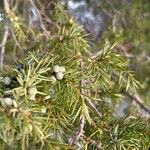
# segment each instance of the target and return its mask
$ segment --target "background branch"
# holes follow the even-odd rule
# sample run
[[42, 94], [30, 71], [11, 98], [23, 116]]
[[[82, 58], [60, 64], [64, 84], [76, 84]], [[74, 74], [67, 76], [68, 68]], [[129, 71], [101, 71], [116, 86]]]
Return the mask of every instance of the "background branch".
[[141, 101], [143, 101], [138, 99], [140, 99], [138, 95], [134, 95], [134, 96], [129, 93], [125, 91], [122, 91], [122, 93], [123, 93], [129, 97], [131, 99], [138, 105], [140, 109], [144, 110], [144, 111], [150, 118], [150, 109], [145, 106], [145, 105], [140, 102]]

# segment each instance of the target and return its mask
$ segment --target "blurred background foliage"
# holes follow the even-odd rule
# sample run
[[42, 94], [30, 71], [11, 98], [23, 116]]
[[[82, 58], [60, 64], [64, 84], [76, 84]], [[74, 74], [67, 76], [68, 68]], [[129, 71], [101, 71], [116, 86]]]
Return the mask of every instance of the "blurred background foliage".
[[135, 76], [140, 82], [142, 86], [140, 93], [146, 104], [150, 106], [150, 100], [149, 102], [150, 92], [150, 66], [149, 68], [150, 62], [150, 46], [149, 42], [150, 36], [150, 0], [114, 0], [116, 1], [108, 0], [72, 0], [67, 1], [65, 0], [61, 0], [62, 4], [66, 7], [70, 14], [75, 17], [79, 24], [83, 25], [89, 34], [90, 32], [90, 38], [95, 44], [93, 48], [96, 51], [103, 48], [105, 42], [108, 41], [111, 43], [118, 42], [117, 48], [119, 52], [126, 56], [130, 63], [130, 69], [135, 72]]

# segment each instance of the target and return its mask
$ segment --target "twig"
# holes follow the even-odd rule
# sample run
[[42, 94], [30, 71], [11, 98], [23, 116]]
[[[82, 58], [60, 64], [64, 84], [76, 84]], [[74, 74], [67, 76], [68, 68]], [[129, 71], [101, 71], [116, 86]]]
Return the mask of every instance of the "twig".
[[[71, 138], [70, 137], [68, 141], [70, 145], [74, 145], [78, 140], [79, 142], [80, 137], [82, 136], [84, 131], [83, 131], [85, 123], [85, 119], [83, 115], [80, 120], [79, 126], [76, 130], [72, 137]], [[82, 88], [84, 84], [84, 81], [82, 80], [80, 80], [80, 92], [81, 94], [84, 93], [83, 88]], [[81, 72], [82, 71], [83, 65], [84, 64], [82, 60], [80, 63]]]
[[87, 102], [89, 103], [90, 107], [94, 109], [94, 110], [98, 115], [101, 119], [102, 115], [98, 110], [94, 104], [92, 103], [91, 99], [87, 98]]
[[75, 132], [71, 138], [70, 137], [68, 141], [70, 145], [73, 145], [77, 143], [75, 142], [78, 142], [80, 138], [83, 134], [84, 131], [83, 131], [85, 123], [85, 120], [83, 116], [80, 120], [79, 126], [75, 131]]
[[[43, 30], [47, 37], [49, 35], [47, 30], [46, 29], [42, 19], [42, 17], [39, 10], [36, 6], [34, 2], [32, 1], [34, 0], [29, 0], [31, 7], [33, 7], [35, 10], [38, 16], [39, 21], [41, 29]], [[31, 21], [32, 21], [32, 20], [31, 19]]]
[[140, 96], [134, 95], [134, 96], [125, 91], [123, 91], [121, 92], [125, 94], [130, 98], [143, 110], [148, 114], [149, 117], [150, 115], [150, 109], [145, 106], [140, 102], [139, 97]]
[[1, 41], [0, 47], [2, 47], [6, 44], [8, 35], [9, 31], [8, 33], [9, 29], [7, 25], [5, 25], [5, 30], [2, 42]]
[[102, 117], [102, 116], [101, 112], [99, 112], [95, 105], [95, 104], [92, 103], [92, 97], [89, 96], [82, 93], [82, 95], [86, 97], [86, 99], [88, 102], [91, 108], [93, 108], [96, 113], [97, 113], [100, 118]]
[[[0, 51], [1, 49], [0, 54], [0, 68], [3, 68], [4, 57], [5, 51], [5, 47], [9, 33], [9, 28], [6, 22], [5, 26], [5, 30], [4, 34], [3, 39], [0, 45]], [[5, 13], [7, 14], [9, 11], [9, 4], [7, 0], [3, 0]]]
[[[83, 80], [81, 80], [80, 83], [80, 88], [81, 86], [80, 91], [81, 95], [85, 96], [87, 101], [92, 109], [94, 109], [94, 110], [98, 115], [101, 119], [102, 115], [97, 109], [96, 106], [92, 103], [91, 99], [93, 99], [89, 96], [87, 96], [83, 90], [84, 85], [85, 81]], [[81, 59], [80, 66], [82, 70], [84, 66], [84, 63]], [[89, 94], [90, 94], [90, 91], [85, 92]], [[100, 50], [100, 52], [101, 52], [101, 51]], [[89, 83], [89, 82], [88, 81], [88, 83]]]
[[96, 147], [97, 150], [102, 150], [102, 148], [101, 144], [92, 139], [89, 139], [89, 144], [90, 144]]
[[102, 50], [99, 51], [94, 54], [89, 58], [92, 60], [94, 60], [100, 57], [102, 57], [103, 54], [111, 50], [118, 45], [118, 43], [114, 43], [111, 47], [109, 46], [110, 47], [106, 47], [106, 49]]
[[83, 137], [88, 143], [89, 144], [95, 146], [96, 150], [103, 150], [102, 145], [103, 144], [99, 143], [96, 141], [90, 138], [87, 138], [84, 134]]
[[4, 8], [6, 14], [8, 14], [10, 9], [9, 8], [9, 4], [8, 0], [3, 0]]
[[48, 25], [53, 25], [58, 29], [60, 29], [59, 25], [56, 23], [55, 23], [52, 21], [51, 20], [48, 16], [43, 13], [42, 12], [43, 20], [44, 21], [48, 23], [50, 24]]
[[[76, 130], [72, 137], [71, 138], [70, 137], [68, 141], [70, 145], [72, 145], [76, 144], [77, 140], [78, 142], [81, 137], [82, 137], [84, 130], [83, 131], [85, 124], [85, 119], [83, 115], [80, 120], [79, 126]], [[88, 91], [84, 91], [83, 86], [84, 88], [85, 80], [80, 80], [80, 92], [81, 96], [85, 96], [85, 92], [86, 92]], [[97, 114], [101, 117], [101, 113], [99, 112], [95, 106], [91, 101], [89, 98], [89, 97], [86, 96], [86, 98], [90, 106], [95, 110]], [[80, 63], [80, 67], [81, 71], [82, 72], [84, 65], [84, 63], [82, 59], [81, 59]], [[94, 143], [93, 141], [89, 141], [92, 143], [92, 142]]]
[[[74, 145], [78, 140], [79, 142], [79, 140], [83, 134], [84, 130], [82, 129], [84, 129], [85, 121], [85, 119], [83, 115], [80, 120], [79, 126], [76, 130], [74, 134], [68, 141], [70, 145]], [[84, 91], [83, 87], [85, 83], [85, 81], [81, 79], [79, 84], [80, 86], [80, 90], [81, 98], [83, 96], [85, 91]], [[81, 73], [83, 71], [84, 63], [82, 59], [80, 61], [80, 67]]]
[[101, 56], [102, 56], [103, 52], [103, 50], [101, 50], [97, 52], [90, 57], [90, 59], [94, 60]]
[[16, 45], [21, 49], [22, 49], [14, 33], [13, 29], [11, 29], [12, 36], [14, 40]]
[[5, 25], [5, 30], [4, 34], [3, 39], [0, 45], [0, 51], [1, 49], [0, 54], [0, 68], [3, 68], [4, 57], [5, 51], [5, 47], [9, 33], [9, 29], [7, 25]]
[[[18, 7], [20, 1], [19, 0], [15, 0], [15, 5], [13, 7], [13, 12], [14, 10], [15, 12]], [[12, 1], [11, 7], [14, 3]]]
[[[40, 1], [37, 1], [37, 2], [41, 9], [40, 8], [40, 12], [43, 20], [44, 23], [44, 21], [50, 25], [54, 25], [58, 30], [60, 28], [58, 24], [53, 22], [46, 14], [46, 10], [51, 8], [48, 6], [53, 5], [54, 5], [55, 7], [56, 3], [52, 1], [48, 2], [48, 5], [46, 1], [46, 5], [45, 3], [43, 4], [42, 2], [42, 5]], [[43, 6], [44, 6], [44, 7], [43, 8]], [[45, 8], [45, 6], [46, 6], [46, 7]]]

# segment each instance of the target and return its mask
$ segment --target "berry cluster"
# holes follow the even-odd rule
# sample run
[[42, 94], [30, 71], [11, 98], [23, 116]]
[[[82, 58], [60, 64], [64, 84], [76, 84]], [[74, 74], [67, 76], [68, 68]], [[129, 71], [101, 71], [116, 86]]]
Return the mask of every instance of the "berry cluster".
[[53, 67], [53, 71], [55, 76], [51, 76], [52, 83], [53, 81], [54, 83], [58, 80], [62, 80], [64, 78], [64, 74], [66, 70], [64, 66], [63, 68], [61, 65], [61, 67], [57, 65]]

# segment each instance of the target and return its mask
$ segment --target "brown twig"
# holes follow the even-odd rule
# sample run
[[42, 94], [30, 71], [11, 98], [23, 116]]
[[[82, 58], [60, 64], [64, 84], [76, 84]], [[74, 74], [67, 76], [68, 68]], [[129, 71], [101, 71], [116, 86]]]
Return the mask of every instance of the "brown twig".
[[8, 14], [10, 9], [9, 8], [9, 4], [8, 0], [3, 0], [4, 8], [6, 14]]
[[[83, 135], [85, 123], [85, 119], [83, 115], [80, 120], [79, 126], [76, 130], [72, 137], [71, 138], [70, 137], [68, 141], [70, 145], [72, 145], [76, 144]], [[84, 80], [80, 80], [80, 91], [81, 97], [84, 96], [86, 95], [84, 94], [88, 91], [84, 91], [83, 86], [84, 88], [85, 82]], [[89, 97], [86, 96], [86, 98], [91, 108], [93, 108], [97, 114], [101, 117], [101, 113], [99, 112], [95, 106], [91, 101], [89, 98]], [[82, 72], [84, 65], [84, 63], [82, 59], [81, 59], [80, 63], [80, 67], [81, 71]], [[88, 141], [92, 143], [94, 141]]]
[[[47, 30], [46, 29], [42, 19], [41, 13], [40, 13], [39, 9], [38, 9], [33, 1], [34, 0], [29, 0], [31, 7], [33, 7], [35, 10], [37, 14], [39, 20], [40, 26], [40, 27], [44, 32], [46, 35], [47, 37], [49, 35]], [[32, 20], [31, 19], [31, 21], [32, 21]]]
[[95, 103], [92, 103], [91, 99], [87, 98], [87, 102], [88, 102], [90, 107], [94, 109], [93, 110], [97, 113], [100, 118], [102, 117], [102, 115], [98, 110], [94, 104]]
[[[3, 68], [4, 58], [5, 50], [5, 46], [7, 42], [7, 40], [9, 33], [9, 28], [7, 24], [7, 22], [5, 25], [5, 29], [2, 42], [1, 41], [0, 47], [0, 51], [1, 49], [0, 54], [0, 68]], [[3, 0], [5, 13], [7, 14], [9, 11], [9, 4], [7, 0]]]
[[86, 97], [86, 99], [88, 102], [91, 108], [93, 108], [93, 110], [97, 113], [100, 118], [102, 117], [101, 111], [100, 113], [93, 102], [92, 104], [92, 97], [91, 97], [87, 95], [82, 93], [82, 95]]
[[102, 56], [102, 55], [104, 51], [102, 50], [101, 50], [97, 52], [90, 57], [91, 60], [94, 60], [101, 56]]
[[[83, 88], [85, 83], [84, 79], [83, 81], [82, 79], [80, 82], [80, 88], [81, 86], [80, 91], [81, 95], [86, 97], [86, 99], [90, 107], [91, 108], [97, 113], [100, 118], [102, 117], [102, 115], [98, 110], [94, 104], [95, 103], [92, 103], [91, 99], [93, 98], [90, 97], [90, 93], [89, 89], [87, 92], [84, 92]], [[82, 70], [84, 66], [84, 63], [81, 59], [80, 66]], [[86, 93], [88, 93], [89, 95], [89, 96], [85, 94]], [[89, 83], [88, 80], [87, 83]]]
[[86, 141], [88, 144], [93, 145], [96, 149], [97, 150], [103, 150], [102, 145], [102, 144], [90, 138], [87, 138], [84, 134], [83, 137]]
[[[68, 141], [70, 145], [73, 145], [77, 143], [83, 134], [84, 131], [83, 128], [84, 130], [85, 120], [84, 116], [81, 116], [79, 126], [75, 131], [72, 137], [71, 138], [70, 137]], [[85, 81], [81, 80], [80, 81], [79, 85], [80, 83], [80, 89], [81, 97], [84, 92], [82, 86], [83, 88], [84, 82]], [[82, 73], [82, 69], [84, 64], [84, 63], [81, 59], [80, 64], [80, 68]]]
[[131, 99], [138, 105], [140, 109], [144, 110], [145, 113], [148, 114], [149, 118], [150, 116], [150, 109], [145, 106], [145, 105], [140, 102], [142, 100], [139, 100], [139, 96], [135, 95], [134, 96], [125, 91], [122, 91], [122, 93], [124, 93], [126, 95]]
[[4, 34], [3, 39], [0, 45], [0, 51], [1, 49], [0, 54], [0, 68], [3, 68], [4, 58], [5, 51], [5, 47], [9, 33], [9, 29], [7, 25], [5, 25], [5, 30]]
[[117, 43], [115, 43], [111, 46], [110, 46], [103, 50], [101, 50], [97, 52], [91, 56], [90, 57], [91, 60], [94, 60], [98, 58], [102, 57], [103, 54], [111, 50], [119, 44]]
[[16, 45], [21, 49], [22, 49], [21, 46], [18, 41], [13, 30], [14, 29], [9, 29], [11, 30], [11, 34], [14, 40]]
[[85, 121], [84, 117], [81, 117], [80, 121], [79, 126], [75, 131], [72, 137], [71, 138], [70, 137], [68, 141], [70, 145], [73, 145], [77, 143], [75, 142], [78, 142], [80, 138], [83, 134], [84, 130], [82, 129], [84, 129]]
[[102, 148], [101, 144], [92, 139], [89, 139], [89, 144], [90, 144], [96, 147], [97, 150], [102, 150]]

